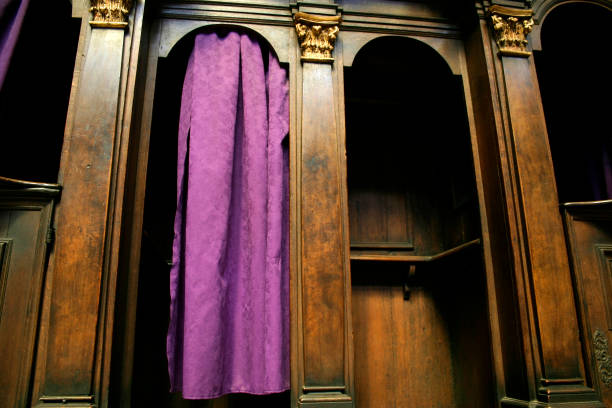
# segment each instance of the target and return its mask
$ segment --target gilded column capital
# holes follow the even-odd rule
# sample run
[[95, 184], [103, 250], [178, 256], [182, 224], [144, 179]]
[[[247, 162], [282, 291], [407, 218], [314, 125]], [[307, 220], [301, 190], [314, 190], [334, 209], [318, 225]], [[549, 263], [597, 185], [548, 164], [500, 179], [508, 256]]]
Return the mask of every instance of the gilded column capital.
[[90, 11], [94, 17], [89, 23], [94, 27], [117, 28], [126, 28], [128, 25], [128, 16], [132, 7], [132, 0], [90, 0]]
[[500, 55], [508, 56], [529, 57], [531, 54], [527, 49], [527, 34], [531, 31], [534, 24], [532, 17], [533, 13], [531, 9], [518, 9], [496, 5], [488, 8], [493, 30], [499, 50]]
[[302, 61], [315, 62], [333, 62], [332, 53], [339, 30], [340, 16], [321, 16], [313, 15], [301, 12], [294, 13], [294, 21], [302, 55], [301, 57]]

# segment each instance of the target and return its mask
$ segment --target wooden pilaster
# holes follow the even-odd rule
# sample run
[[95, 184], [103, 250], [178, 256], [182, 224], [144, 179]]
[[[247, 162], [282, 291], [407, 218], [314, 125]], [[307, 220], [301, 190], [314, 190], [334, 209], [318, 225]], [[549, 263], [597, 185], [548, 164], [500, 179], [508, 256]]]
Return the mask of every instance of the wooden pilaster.
[[302, 81], [301, 130], [298, 143], [297, 199], [299, 208], [296, 221], [299, 225], [297, 248], [299, 252], [297, 271], [297, 315], [293, 324], [298, 327], [292, 332], [300, 337], [293, 342], [297, 361], [292, 362], [294, 405], [306, 407], [353, 407], [352, 388], [348, 366], [351, 357], [349, 264], [346, 223], [347, 207], [344, 153], [344, 144], [340, 137], [335, 110], [334, 77], [332, 52], [340, 18], [333, 16], [316, 16], [303, 13], [295, 13], [295, 22], [302, 53]]
[[504, 165], [508, 170], [505, 181], [513, 192], [507, 203], [510, 214], [516, 211], [515, 220], [517, 227], [513, 241], [518, 258], [515, 262], [515, 273], [521, 274], [515, 281], [525, 283], [519, 291], [525, 298], [518, 301], [527, 312], [522, 321], [523, 332], [527, 334], [526, 353], [531, 359], [534, 395], [541, 404], [593, 402], [591, 406], [600, 406], [594, 392], [586, 383], [571, 276], [556, 188], [545, 122], [534, 65], [528, 46], [527, 36], [533, 24], [530, 10], [493, 6], [489, 10], [490, 23], [496, 40], [500, 70], [496, 79], [505, 98], [506, 137], [501, 143], [508, 150]]
[[[83, 61], [75, 76], [79, 80], [74, 85], [60, 172], [60, 181], [65, 193], [57, 209], [55, 223], [57, 231], [56, 242], [50, 261], [45, 291], [32, 400], [32, 405], [42, 407], [64, 404], [80, 407], [107, 406], [110, 353], [110, 338], [112, 334], [119, 237], [126, 157], [132, 101], [134, 71], [129, 68], [138, 55], [139, 25], [127, 23], [133, 2], [110, 0], [105, 1], [91, 0], [92, 19], [90, 31], [80, 39], [87, 44]], [[131, 21], [142, 21], [143, 0], [137, 2], [138, 17]]]

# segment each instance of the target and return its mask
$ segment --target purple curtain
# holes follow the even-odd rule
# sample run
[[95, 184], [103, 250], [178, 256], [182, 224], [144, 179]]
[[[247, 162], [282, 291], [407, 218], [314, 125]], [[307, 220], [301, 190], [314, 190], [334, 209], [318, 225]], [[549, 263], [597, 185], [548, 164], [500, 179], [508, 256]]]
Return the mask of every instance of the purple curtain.
[[19, 34], [29, 2], [29, 0], [0, 0], [0, 90], [1, 90]]
[[197, 35], [184, 81], [178, 141], [177, 205], [173, 251], [173, 265], [170, 278], [171, 306], [167, 348], [171, 391], [181, 391], [186, 399], [207, 399], [230, 393], [268, 394], [288, 390], [289, 384], [288, 166], [288, 156], [284, 140], [289, 130], [288, 82], [286, 73], [272, 53], [247, 34], [226, 32]]
[[604, 183], [605, 193], [603, 199], [612, 199], [612, 159], [611, 155], [612, 151], [612, 141], [611, 139], [604, 148], [603, 153], [603, 157], [602, 161], [603, 163]]
[[[603, 200], [612, 199], [612, 137], [608, 137], [597, 141], [588, 146], [586, 152], [582, 154], [587, 167], [586, 174], [591, 193], [591, 199], [596, 200]], [[593, 129], [594, 133], [600, 129]], [[603, 126], [603, 121], [599, 123]]]

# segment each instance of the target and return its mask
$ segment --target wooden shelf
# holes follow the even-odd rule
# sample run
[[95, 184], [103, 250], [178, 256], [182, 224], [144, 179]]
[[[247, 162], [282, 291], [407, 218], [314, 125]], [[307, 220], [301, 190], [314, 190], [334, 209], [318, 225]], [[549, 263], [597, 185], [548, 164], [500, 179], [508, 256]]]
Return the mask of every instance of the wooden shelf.
[[478, 238], [433, 255], [407, 255], [402, 253], [394, 254], [380, 254], [354, 253], [351, 250], [350, 260], [366, 261], [390, 261], [397, 262], [418, 263], [433, 262], [456, 254], [473, 247], [481, 244], [481, 239]]
[[406, 250], [410, 250], [414, 249], [414, 245], [410, 242], [351, 242], [350, 246], [352, 251], [354, 249], [360, 250], [365, 249], [383, 249]]
[[575, 202], [571, 202], [563, 203], [559, 206], [566, 209], [572, 209], [576, 208], [580, 209], [603, 208], [612, 207], [612, 199], [607, 199], [605, 200], [593, 201]]

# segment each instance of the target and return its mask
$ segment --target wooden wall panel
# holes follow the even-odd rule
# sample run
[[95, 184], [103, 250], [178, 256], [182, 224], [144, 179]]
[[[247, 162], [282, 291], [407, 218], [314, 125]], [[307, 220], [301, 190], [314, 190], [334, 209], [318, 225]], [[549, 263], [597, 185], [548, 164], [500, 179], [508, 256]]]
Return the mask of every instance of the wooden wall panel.
[[331, 65], [306, 63], [303, 68], [302, 155], [302, 265], [302, 280], [304, 299], [304, 339], [305, 355], [309, 356], [305, 363], [305, 384], [309, 386], [326, 385], [344, 385], [344, 336], [339, 336], [345, 331], [344, 300], [344, 263], [342, 247], [342, 215], [337, 147]]
[[[408, 265], [398, 262], [352, 261], [352, 303], [355, 357], [355, 403], [360, 408], [395, 407], [409, 408], [430, 407], [461, 407], [490, 408], [494, 397], [489, 329], [486, 312], [485, 276], [480, 266], [479, 251], [474, 250], [467, 256], [461, 256], [435, 266], [417, 266], [417, 276], [405, 282]], [[407, 300], [402, 286], [407, 283], [411, 290]]]
[[526, 234], [529, 261], [537, 314], [539, 340], [541, 347], [544, 379], [579, 378], [583, 377], [576, 313], [572, 298], [572, 287], [560, 213], [558, 209], [557, 195], [543, 112], [531, 59], [512, 57], [502, 57], [512, 132], [512, 138], [520, 191], [519, 197]]
[[47, 247], [51, 242], [52, 236], [50, 226], [54, 198], [60, 192], [57, 187], [22, 190], [3, 190], [0, 184], [0, 371], [5, 374], [0, 376], [0, 407], [27, 407], [30, 390], [36, 336], [40, 311], [40, 302], [45, 273]]
[[[501, 155], [508, 212], [512, 229], [512, 243], [514, 255], [514, 264], [522, 323], [523, 339], [527, 356], [530, 399], [537, 399], [539, 406], [554, 403], [579, 403], [587, 401], [594, 406], [602, 406], [586, 379], [578, 328], [578, 318], [574, 300], [574, 293], [557, 194], [545, 120], [532, 57], [526, 41], [508, 41], [508, 33], [520, 37], [529, 33], [532, 23], [530, 10], [493, 6], [489, 8], [489, 23], [497, 45], [490, 41], [498, 56], [490, 68], [495, 72], [504, 122], [502, 144], [507, 154]], [[508, 405], [514, 402], [504, 401]]]
[[612, 199], [604, 202], [565, 204], [565, 217], [568, 239], [571, 249], [575, 282], [581, 319], [582, 339], [587, 358], [589, 385], [595, 388], [606, 406], [612, 406], [612, 360], [610, 346], [612, 342]]

